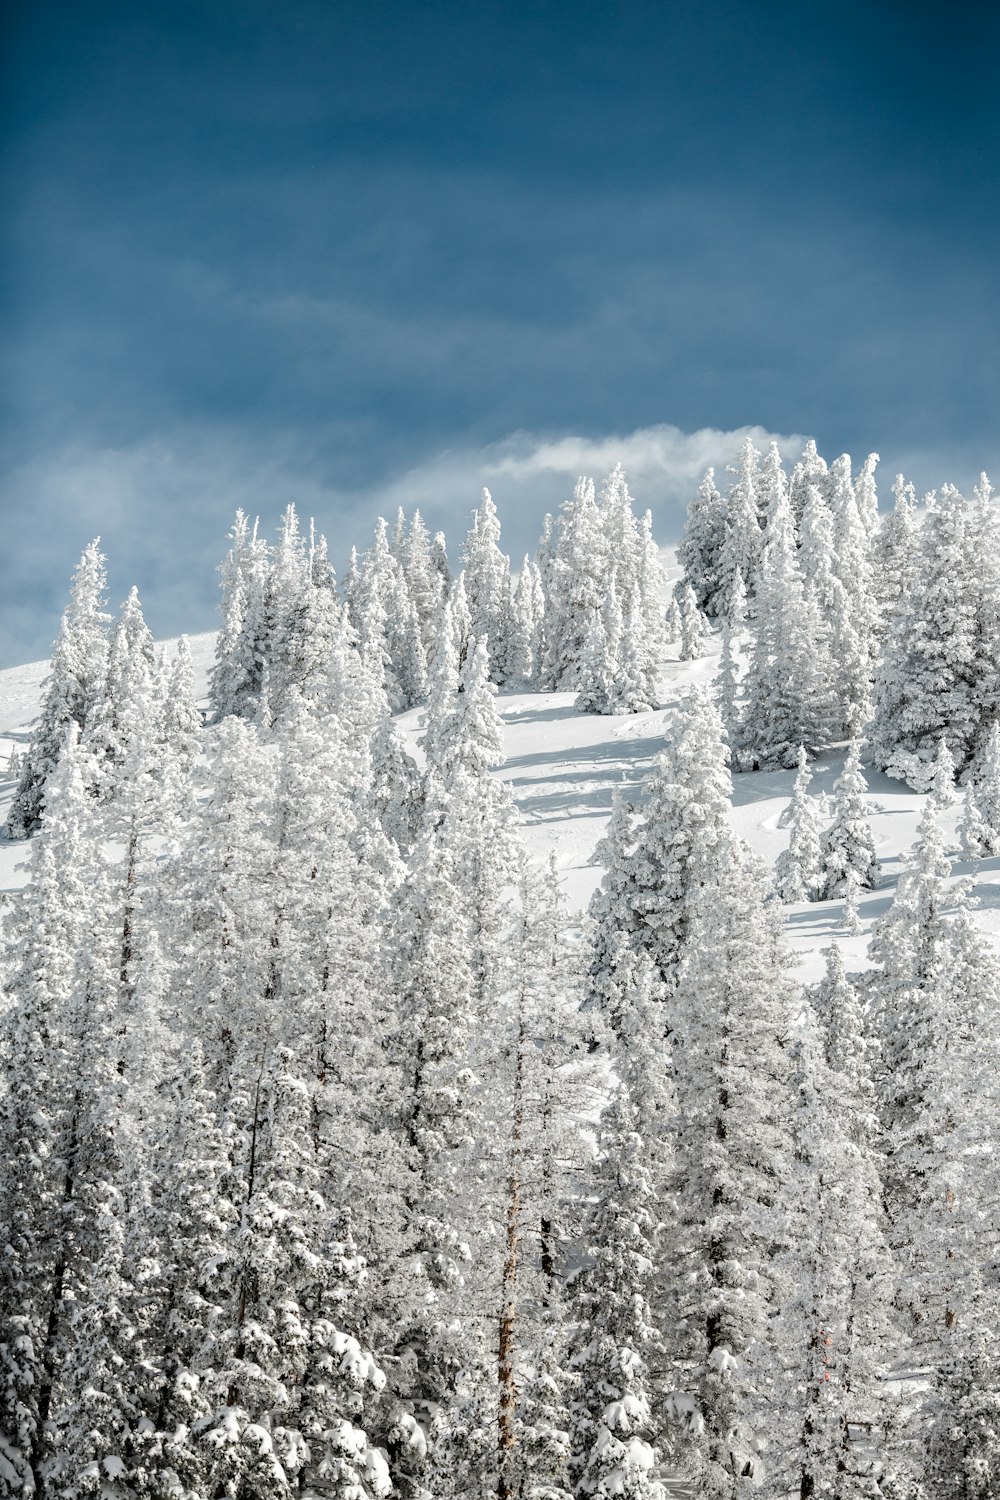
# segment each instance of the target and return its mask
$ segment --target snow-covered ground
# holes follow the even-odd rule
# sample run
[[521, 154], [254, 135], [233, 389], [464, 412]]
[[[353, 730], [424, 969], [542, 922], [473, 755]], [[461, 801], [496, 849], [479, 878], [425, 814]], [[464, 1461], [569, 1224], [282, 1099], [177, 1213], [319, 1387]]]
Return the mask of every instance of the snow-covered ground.
[[[582, 911], [602, 872], [590, 860], [610, 814], [613, 788], [620, 784], [632, 795], [639, 793], [650, 763], [664, 742], [672, 704], [691, 684], [711, 679], [717, 662], [713, 656], [691, 663], [666, 661], [661, 688], [664, 709], [634, 716], [602, 717], [576, 712], [572, 694], [504, 693], [498, 698], [506, 730], [507, 762], [498, 774], [510, 781], [520, 811], [525, 844], [541, 859], [553, 852], [570, 902]], [[790, 945], [801, 958], [800, 977], [811, 982], [823, 972], [822, 950], [834, 939], [842, 946], [848, 968], [863, 968], [871, 923], [888, 905], [907, 850], [913, 842], [925, 798], [883, 775], [868, 771], [871, 821], [883, 874], [878, 890], [863, 892], [859, 908], [865, 931], [855, 936], [842, 929], [842, 901], [788, 906], [786, 923]], [[743, 773], [734, 778], [733, 824], [738, 832], [770, 863], [785, 846], [788, 834], [778, 825], [791, 793], [794, 771]], [[0, 774], [14, 745], [24, 746], [38, 708], [47, 662], [0, 671]], [[1000, 857], [984, 861], [977, 870], [958, 859], [954, 841], [955, 875], [976, 874], [976, 921], [1000, 941]], [[0, 891], [11, 893], [24, 884], [25, 844], [0, 841]], [[214, 649], [214, 635], [193, 636], [190, 643], [200, 692], [204, 694]], [[838, 753], [830, 752], [814, 762], [812, 793], [829, 793], [842, 765]], [[414, 710], [400, 717], [400, 727], [411, 741], [419, 732], [421, 712]], [[0, 779], [0, 819], [4, 818], [13, 790], [11, 781]], [[958, 805], [945, 814], [945, 829], [952, 836], [959, 810]]]

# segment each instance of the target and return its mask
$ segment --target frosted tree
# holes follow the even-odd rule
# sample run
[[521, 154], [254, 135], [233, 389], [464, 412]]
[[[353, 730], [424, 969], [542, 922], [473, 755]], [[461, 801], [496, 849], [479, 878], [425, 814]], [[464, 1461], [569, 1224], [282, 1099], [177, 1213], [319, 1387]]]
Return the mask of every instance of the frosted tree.
[[777, 443], [772, 440], [759, 466], [756, 488], [759, 520], [762, 531], [766, 533], [776, 513], [789, 504], [789, 485]]
[[744, 686], [745, 703], [740, 748], [741, 757], [754, 766], [790, 766], [803, 743], [819, 748], [829, 742], [834, 712], [823, 663], [817, 652], [818, 613], [804, 589], [798, 565], [791, 512], [784, 495], [780, 495], [769, 524], [765, 549], [757, 580], [756, 606], [749, 665]]
[[957, 800], [955, 785], [955, 766], [954, 759], [949, 748], [946, 736], [942, 735], [938, 742], [930, 788], [930, 794], [937, 807], [942, 810], [951, 805]]
[[965, 803], [959, 829], [962, 851], [970, 858], [976, 859], [1000, 853], [1000, 725], [995, 723], [991, 728], [974, 765], [965, 789]]
[[608, 562], [600, 516], [591, 479], [580, 479], [570, 500], [563, 505], [555, 526], [552, 555], [545, 568], [546, 604], [545, 646], [541, 681], [544, 686], [558, 690], [571, 690], [578, 687], [585, 643], [595, 611], [600, 610], [605, 596]]
[[722, 628], [722, 644], [717, 675], [715, 682], [719, 708], [727, 741], [731, 747], [739, 745], [740, 735], [740, 671], [733, 648], [733, 633], [728, 621], [724, 621]]
[[656, 706], [657, 697], [655, 661], [650, 645], [645, 618], [638, 603], [634, 603], [625, 619], [619, 640], [617, 665], [610, 700], [613, 713], [630, 713], [646, 712]]
[[873, 763], [919, 790], [927, 789], [939, 739], [945, 734], [960, 774], [971, 762], [979, 739], [995, 714], [995, 662], [998, 650], [998, 630], [994, 606], [997, 584], [997, 507], [975, 508], [948, 485], [928, 508], [902, 597], [885, 640], [875, 679], [875, 712], [869, 732]]
[[894, 499], [893, 510], [883, 518], [873, 540], [873, 565], [876, 595], [880, 612], [880, 627], [883, 634], [905, 592], [907, 576], [911, 567], [916, 538], [915, 503], [915, 491], [912, 484], [906, 482], [902, 474], [896, 474], [892, 488]]
[[782, 1184], [791, 1181], [792, 1159], [788, 1127], [791, 1097], [789, 1059], [784, 1040], [793, 1016], [795, 987], [787, 977], [780, 930], [780, 908], [766, 900], [767, 882], [755, 857], [726, 828], [712, 852], [711, 878], [692, 892], [688, 932], [671, 1007], [673, 1056], [679, 1109], [673, 1268], [683, 1283], [680, 1308], [684, 1360], [693, 1379], [697, 1413], [691, 1469], [703, 1495], [731, 1496], [740, 1492], [740, 1479], [764, 1478], [773, 1399], [769, 1390], [775, 1356], [773, 1317], [782, 1297], [781, 1256], [789, 1247], [788, 1203]]
[[818, 899], [825, 882], [821, 841], [821, 813], [818, 804], [809, 794], [811, 775], [804, 747], [799, 746], [798, 767], [789, 810], [789, 847], [779, 856], [776, 865], [776, 881], [782, 900], [786, 902], [798, 902]]
[[681, 622], [680, 647], [680, 660], [697, 659], [707, 654], [708, 644], [708, 623], [706, 617], [698, 607], [693, 590], [686, 584], [681, 593], [679, 603]]
[[993, 1175], [984, 1158], [982, 1120], [996, 1115], [998, 1093], [995, 1074], [988, 1060], [996, 1044], [995, 996], [1000, 979], [997, 954], [969, 920], [961, 886], [948, 891], [939, 835], [931, 817], [925, 816], [922, 846], [893, 907], [878, 928], [872, 950], [879, 963], [876, 990], [883, 1040], [882, 1104], [887, 1149], [885, 1187], [892, 1243], [906, 1272], [899, 1294], [919, 1357], [926, 1363], [943, 1366], [969, 1349], [979, 1330], [995, 1316], [995, 1292], [984, 1272], [996, 1240], [997, 1220]]
[[[641, 617], [648, 652], [655, 664], [662, 656], [666, 644], [664, 607], [665, 575], [658, 547], [653, 538], [652, 513], [647, 509], [639, 519], [639, 552], [637, 566], [637, 598], [631, 602], [637, 606]], [[627, 619], [630, 609], [626, 606], [625, 613]]]
[[97, 538], [84, 550], [73, 576], [69, 600], [54, 647], [39, 718], [20, 766], [18, 783], [7, 821], [7, 833], [14, 838], [26, 837], [40, 826], [45, 800], [45, 786], [58, 761], [71, 724], [85, 728], [102, 688], [106, 669], [108, 616], [104, 610], [106, 587], [105, 556], [100, 552]]
[[497, 1376], [497, 1495], [564, 1497], [569, 1450], [567, 1396], [573, 1378], [566, 1366], [560, 1259], [564, 1242], [575, 1229], [576, 1206], [565, 1186], [566, 1172], [588, 1171], [590, 1154], [573, 1125], [572, 1112], [582, 1104], [589, 1082], [579, 1015], [575, 966], [568, 942], [568, 923], [553, 862], [543, 871], [522, 860], [516, 944], [516, 967], [510, 1024], [512, 1054], [509, 1109], [503, 1122], [506, 1148], [503, 1259], [500, 1277]]
[[945, 1500], [990, 1500], [1000, 1466], [1000, 1396], [996, 1387], [994, 1358], [986, 1335], [981, 1332], [969, 1348], [954, 1355], [948, 1365], [940, 1386], [928, 1448], [925, 1476], [933, 1494]]
[[400, 560], [406, 580], [408, 593], [416, 611], [425, 653], [430, 654], [434, 644], [434, 627], [440, 602], [448, 582], [435, 564], [430, 537], [418, 508], [413, 514], [402, 549]]
[[684, 575], [694, 590], [698, 606], [710, 614], [714, 612], [714, 601], [719, 585], [720, 554], [725, 533], [725, 502], [715, 483], [715, 470], [708, 468], [688, 509], [683, 535], [678, 550], [678, 560], [684, 571]]
[[668, 726], [667, 748], [657, 758], [646, 784], [647, 800], [641, 818], [623, 798], [617, 801], [608, 834], [595, 853], [606, 872], [591, 904], [588, 1000], [611, 1017], [620, 1008], [624, 991], [633, 983], [638, 954], [647, 952], [668, 995], [672, 991], [687, 932], [690, 902], [697, 887], [706, 879], [726, 828], [731, 786], [722, 722], [709, 694], [699, 688], [680, 701]]
[[123, 606], [113, 634], [101, 688], [88, 722], [84, 740], [95, 769], [95, 790], [104, 800], [114, 796], [118, 790], [123, 770], [133, 756], [137, 760], [131, 769], [148, 782], [151, 776], [153, 747], [159, 731], [159, 705], [156, 699], [156, 667], [153, 640], [144, 620], [137, 591], [134, 587]]
[[491, 678], [498, 682], [506, 681], [510, 671], [511, 601], [509, 560], [499, 547], [500, 526], [495, 505], [488, 489], [483, 489], [481, 502], [465, 544], [464, 559], [465, 589], [469, 607], [471, 634], [488, 643]]
[[535, 564], [525, 555], [512, 598], [511, 615], [510, 669], [509, 680], [512, 687], [526, 687], [532, 683], [535, 676], [541, 641], [541, 620], [538, 615], [538, 596]]
[[650, 1441], [652, 1422], [648, 1361], [657, 1336], [644, 1288], [652, 1265], [651, 1189], [634, 1106], [627, 1086], [621, 1083], [603, 1122], [597, 1198], [586, 1234], [592, 1264], [577, 1274], [572, 1290], [575, 1331], [572, 1365], [580, 1386], [571, 1406], [571, 1475], [575, 1497], [622, 1497], [626, 1500], [661, 1500], [665, 1493], [659, 1481], [657, 1452]]
[[858, 736], [871, 715], [871, 679], [876, 647], [878, 613], [872, 574], [870, 534], [859, 510], [847, 455], [842, 455], [831, 466], [829, 478], [829, 500], [833, 529], [833, 552], [834, 572], [842, 587], [832, 623], [832, 643], [844, 728], [849, 736]]
[[859, 746], [855, 741], [851, 746], [841, 774], [834, 784], [833, 820], [822, 836], [823, 883], [820, 900], [845, 894], [847, 873], [853, 869], [857, 874], [862, 888], [870, 889], [876, 886], [881, 876], [865, 802], [867, 784], [861, 767]]
[[222, 577], [222, 624], [216, 645], [215, 660], [210, 679], [210, 691], [214, 717], [219, 720], [229, 715], [253, 718], [259, 701], [261, 681], [268, 649], [267, 593], [269, 584], [270, 558], [267, 545], [259, 535], [257, 522], [251, 528], [243, 511], [238, 511], [230, 534], [231, 549], [220, 570]]
[[389, 637], [390, 627], [397, 628], [400, 605], [401, 572], [390, 550], [387, 524], [379, 517], [372, 545], [364, 555], [358, 570], [357, 583], [352, 595], [352, 617], [357, 634], [359, 650], [366, 667], [394, 705], [403, 706], [403, 700], [395, 673]]
[[738, 574], [748, 598], [753, 598], [763, 542], [757, 496], [759, 454], [749, 438], [743, 444], [736, 467], [730, 471], [734, 477], [726, 501], [724, 536], [719, 555], [716, 613], [728, 613]]
[[806, 1004], [791, 1035], [794, 1105], [791, 1121], [795, 1145], [796, 1197], [792, 1253], [795, 1291], [780, 1313], [784, 1360], [799, 1358], [798, 1440], [793, 1461], [798, 1494], [828, 1493], [840, 1500], [873, 1500], [882, 1492], [878, 1484], [897, 1479], [885, 1450], [876, 1457], [866, 1434], [884, 1431], [893, 1400], [881, 1376], [893, 1349], [895, 1332], [891, 1316], [891, 1268], [882, 1230], [881, 1189], [876, 1168], [857, 1129], [860, 1122], [844, 1109], [844, 1079], [828, 1064], [829, 1042]]
[[808, 497], [809, 488], [814, 487], [821, 493], [825, 493], [828, 483], [828, 467], [824, 459], [818, 454], [816, 442], [812, 439], [808, 439], [800, 459], [794, 466], [789, 486], [789, 498], [797, 528], [801, 527], [802, 520]]
[[874, 537], [879, 528], [879, 514], [877, 488], [875, 477], [875, 471], [880, 461], [880, 454], [872, 452], [867, 456], [855, 482], [855, 499], [859, 517], [869, 537]]
[[611, 632], [621, 628], [621, 618], [612, 580], [609, 597], [613, 602], [611, 610], [595, 611], [584, 644], [578, 675], [579, 687], [574, 706], [584, 712], [607, 714], [614, 712], [613, 703], [617, 670], [617, 653], [618, 641]]

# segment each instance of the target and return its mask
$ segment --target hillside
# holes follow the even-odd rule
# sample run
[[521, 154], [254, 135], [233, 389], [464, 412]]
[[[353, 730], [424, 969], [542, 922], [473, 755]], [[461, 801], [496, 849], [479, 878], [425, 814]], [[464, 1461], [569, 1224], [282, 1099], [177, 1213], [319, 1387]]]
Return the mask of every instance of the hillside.
[[[497, 700], [504, 726], [506, 762], [496, 774], [509, 781], [520, 816], [520, 835], [531, 856], [541, 861], [553, 854], [570, 907], [582, 913], [601, 875], [590, 858], [607, 825], [615, 785], [636, 796], [662, 743], [669, 709], [691, 683], [710, 681], [717, 665], [717, 639], [708, 657], [683, 663], [670, 653], [659, 678], [663, 707], [646, 715], [600, 716], [578, 712], [572, 693], [500, 693]], [[878, 889], [861, 893], [860, 914], [866, 931], [856, 936], [842, 930], [842, 902], [803, 903], [785, 908], [788, 943], [801, 960], [799, 977], [811, 983], [823, 972], [822, 952], [833, 940], [842, 948], [848, 969], [864, 969], [871, 922], [887, 909], [905, 856], [913, 842], [926, 798], [909, 790], [903, 783], [868, 768], [870, 818], [883, 874]], [[795, 780], [793, 771], [743, 772], [734, 778], [733, 828], [770, 864], [788, 843], [780, 822]], [[0, 671], [0, 764], [5, 764], [13, 746], [26, 743], [37, 709], [48, 664], [43, 662]], [[975, 922], [1000, 942], [1000, 856], [974, 866], [955, 858], [954, 876], [975, 875]], [[24, 844], [0, 841], [0, 889], [11, 894], [24, 883]], [[190, 638], [201, 705], [207, 706], [207, 675], [214, 655], [214, 633]], [[813, 794], [829, 794], [843, 762], [835, 751], [827, 751], [814, 761]], [[412, 747], [420, 732], [422, 709], [399, 714], [396, 721]], [[9, 779], [0, 784], [0, 820], [5, 817], [14, 789]], [[942, 818], [953, 844], [958, 805]]]

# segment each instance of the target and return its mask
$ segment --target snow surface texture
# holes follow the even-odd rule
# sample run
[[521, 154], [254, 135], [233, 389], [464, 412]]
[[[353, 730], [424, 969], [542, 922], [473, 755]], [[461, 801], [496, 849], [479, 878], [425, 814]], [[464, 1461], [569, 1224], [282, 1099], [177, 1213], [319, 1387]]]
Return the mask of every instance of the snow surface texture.
[[[708, 655], [694, 661], [677, 661], [675, 648], [668, 648], [660, 679], [661, 708], [648, 713], [615, 717], [586, 714], [574, 708], [575, 693], [500, 693], [497, 701], [504, 721], [506, 761], [497, 774], [510, 782], [521, 817], [521, 834], [530, 853], [541, 861], [553, 853], [569, 903], [582, 912], [600, 879], [601, 869], [590, 861], [606, 826], [616, 785], [637, 801], [654, 756], [662, 747], [670, 706], [694, 684], [710, 682], [717, 670], [720, 639], [714, 635]], [[812, 984], [825, 973], [821, 950], [837, 941], [849, 972], [868, 967], [867, 950], [872, 922], [887, 910], [908, 849], [913, 844], [926, 798], [866, 765], [869, 788], [866, 800], [883, 876], [875, 890], [859, 892], [860, 932], [852, 934], [843, 927], [844, 900], [794, 904], [784, 908], [788, 942], [801, 961], [797, 977]], [[796, 772], [792, 769], [734, 775], [733, 829], [772, 865], [789, 840], [781, 821], [791, 795]], [[0, 768], [4, 768], [13, 747], [23, 751], [39, 708], [47, 661], [0, 671]], [[954, 829], [962, 810], [960, 801], [942, 812], [942, 824], [955, 878], [975, 875], [974, 921], [1000, 943], [1000, 856], [989, 857], [976, 867], [960, 858]], [[25, 884], [27, 843], [0, 841], [0, 891], [5, 901]], [[829, 795], [844, 763], [841, 751], [822, 752], [812, 763], [812, 796]], [[207, 707], [207, 675], [213, 660], [215, 635], [190, 638], [198, 691]], [[398, 722], [413, 750], [424, 713], [419, 707], [400, 715]], [[0, 821], [5, 817], [15, 788], [12, 780], [0, 780]], [[168, 657], [177, 643], [167, 642]]]

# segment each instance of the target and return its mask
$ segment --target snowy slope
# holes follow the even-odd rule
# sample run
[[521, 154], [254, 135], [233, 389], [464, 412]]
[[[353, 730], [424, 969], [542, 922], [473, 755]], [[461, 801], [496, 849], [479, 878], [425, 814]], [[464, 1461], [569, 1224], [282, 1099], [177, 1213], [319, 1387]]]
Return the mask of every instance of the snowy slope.
[[[506, 729], [507, 762], [498, 774], [510, 781], [521, 815], [524, 840], [531, 853], [545, 859], [553, 852], [571, 904], [582, 911], [602, 872], [590, 860], [610, 814], [613, 789], [618, 783], [635, 795], [664, 739], [670, 704], [693, 683], [710, 679], [715, 669], [714, 656], [693, 663], [665, 662], [662, 680], [663, 709], [631, 717], [601, 717], [575, 712], [572, 694], [500, 694], [499, 702]], [[822, 973], [821, 951], [833, 938], [842, 945], [848, 968], [863, 968], [871, 921], [887, 908], [905, 851], [912, 844], [925, 799], [884, 775], [869, 773], [871, 819], [884, 877], [878, 890], [862, 893], [861, 914], [866, 932], [853, 937], [840, 928], [843, 903], [836, 901], [787, 907], [789, 943], [802, 958], [801, 977], [811, 981]], [[733, 821], [736, 830], [771, 863], [788, 841], [778, 822], [790, 796], [794, 772], [745, 773], [735, 777]], [[0, 767], [4, 767], [12, 746], [27, 742], [48, 664], [37, 663], [0, 672]], [[977, 921], [1000, 941], [1000, 857], [985, 861], [977, 871]], [[0, 841], [0, 891], [13, 892], [24, 883], [25, 844]], [[214, 647], [214, 635], [193, 636], [190, 643], [200, 693], [205, 693]], [[813, 793], [829, 792], [840, 769], [839, 756], [831, 752], [814, 763]], [[400, 717], [400, 727], [411, 742], [419, 734], [421, 711], [414, 710]], [[13, 790], [10, 780], [0, 780], [0, 818], [4, 818]], [[945, 828], [952, 833], [958, 814], [957, 806], [945, 816]], [[957, 860], [955, 875], [972, 873], [972, 867]]]

